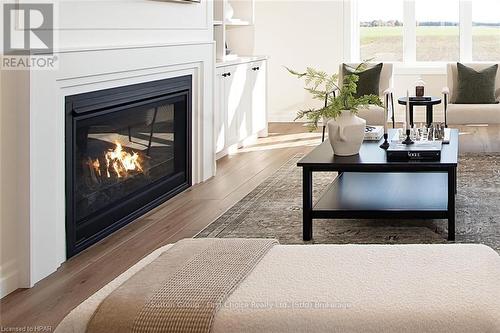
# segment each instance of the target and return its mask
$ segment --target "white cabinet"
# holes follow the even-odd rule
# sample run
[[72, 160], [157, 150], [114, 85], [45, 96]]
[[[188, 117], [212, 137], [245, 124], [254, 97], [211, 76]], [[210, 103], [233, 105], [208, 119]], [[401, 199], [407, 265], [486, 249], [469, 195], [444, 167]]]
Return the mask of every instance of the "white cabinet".
[[215, 99], [215, 108], [216, 146], [217, 158], [224, 156], [230, 148], [235, 148], [242, 145], [245, 140], [254, 137], [267, 135], [267, 116], [266, 59], [216, 67], [217, 69], [216, 76]]
[[225, 102], [225, 75], [223, 76], [218, 70], [215, 77], [214, 110], [214, 116], [215, 136], [216, 151], [217, 153], [223, 150], [225, 146], [226, 142], [225, 138], [226, 134], [225, 118], [226, 112], [223, 111], [226, 109]]
[[253, 132], [258, 134], [261, 137], [267, 136], [268, 121], [267, 120], [267, 68], [266, 70], [267, 61], [263, 60], [262, 61], [254, 62], [251, 69], [253, 73], [252, 84], [252, 126]]

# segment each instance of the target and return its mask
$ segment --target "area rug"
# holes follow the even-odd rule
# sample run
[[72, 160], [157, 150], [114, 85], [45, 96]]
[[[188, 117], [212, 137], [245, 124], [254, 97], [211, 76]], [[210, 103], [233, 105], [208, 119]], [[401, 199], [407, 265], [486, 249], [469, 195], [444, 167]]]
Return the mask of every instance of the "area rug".
[[[302, 241], [302, 176], [301, 169], [295, 165], [302, 155], [296, 155], [283, 165], [279, 170], [197, 235], [197, 237], [275, 237], [283, 244], [297, 244], [320, 243], [346, 244], [350, 243], [367, 244], [447, 243], [447, 220], [362, 220], [313, 220], [313, 240], [308, 242]], [[458, 190], [456, 202], [456, 242], [485, 244], [500, 252], [500, 154], [468, 154], [460, 156], [458, 172]], [[317, 198], [326, 187], [336, 177], [336, 173], [315, 173], [313, 181], [314, 187], [314, 198]], [[426, 188], [415, 188], [415, 195], [425, 195]]]

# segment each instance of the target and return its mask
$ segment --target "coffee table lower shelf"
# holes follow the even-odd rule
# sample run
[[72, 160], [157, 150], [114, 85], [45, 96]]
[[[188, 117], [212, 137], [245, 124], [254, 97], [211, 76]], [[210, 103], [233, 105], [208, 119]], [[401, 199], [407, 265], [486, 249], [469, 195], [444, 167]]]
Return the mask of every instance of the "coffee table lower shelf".
[[359, 172], [342, 172], [323, 193], [310, 212], [311, 225], [310, 227], [311, 233], [306, 232], [309, 227], [304, 220], [304, 240], [309, 240], [312, 235], [312, 219], [330, 219], [334, 218], [349, 219], [409, 219], [413, 218], [428, 219], [448, 219], [450, 214], [448, 204], [449, 197], [448, 184], [449, 178], [447, 172], [413, 172], [409, 173], [389, 172], [371, 172], [367, 173]]

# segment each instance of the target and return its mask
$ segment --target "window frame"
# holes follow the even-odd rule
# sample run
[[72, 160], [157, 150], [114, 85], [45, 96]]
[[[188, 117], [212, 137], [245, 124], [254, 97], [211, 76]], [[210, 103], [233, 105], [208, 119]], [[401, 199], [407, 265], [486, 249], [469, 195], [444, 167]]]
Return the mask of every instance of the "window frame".
[[[393, 62], [401, 68], [417, 68], [421, 71], [424, 68], [431, 72], [436, 68], [442, 68], [446, 62], [440, 61], [425, 62], [416, 60], [416, 0], [403, 0], [403, 62]], [[344, 32], [344, 58], [346, 62], [360, 62], [360, 44], [358, 6], [358, 0], [344, 0], [344, 19], [345, 23]], [[467, 63], [473, 62], [472, 57], [472, 0], [457, 0], [459, 3], [459, 61]]]

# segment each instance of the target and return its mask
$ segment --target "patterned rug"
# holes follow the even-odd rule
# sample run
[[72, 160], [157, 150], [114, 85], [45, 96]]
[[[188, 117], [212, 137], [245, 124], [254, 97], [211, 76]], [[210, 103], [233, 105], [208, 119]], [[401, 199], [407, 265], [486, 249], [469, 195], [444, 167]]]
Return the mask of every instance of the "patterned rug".
[[[197, 237], [218, 237], [222, 238], [237, 237], [275, 237], [283, 244], [332, 243], [338, 244], [355, 243], [366, 244], [447, 243], [447, 220], [441, 220], [399, 220], [313, 220], [313, 241], [305, 243], [302, 239], [302, 176], [301, 169], [295, 165], [301, 156], [297, 155], [284, 164], [279, 170], [197, 235]], [[457, 213], [456, 228], [456, 242], [485, 244], [500, 252], [500, 154], [466, 154], [460, 156], [458, 172], [458, 190], [456, 202]], [[314, 187], [314, 195], [316, 199], [336, 175], [335, 173], [315, 173], [313, 181]], [[415, 188], [416, 193], [426, 190]]]

